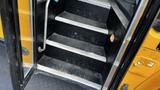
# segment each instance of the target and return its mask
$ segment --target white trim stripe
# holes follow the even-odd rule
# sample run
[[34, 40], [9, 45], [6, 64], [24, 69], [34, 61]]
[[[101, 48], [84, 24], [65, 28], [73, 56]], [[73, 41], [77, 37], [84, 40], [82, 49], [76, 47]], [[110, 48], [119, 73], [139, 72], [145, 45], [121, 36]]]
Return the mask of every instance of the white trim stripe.
[[47, 44], [51, 46], [54, 46], [58, 48], [66, 50], [71, 52], [85, 56], [90, 58], [98, 60], [104, 62], [106, 62], [106, 57], [104, 56], [98, 55], [94, 53], [85, 51], [80, 49], [79, 49], [69, 46], [56, 42], [55, 41], [47, 40], [46, 43]]
[[111, 7], [111, 6], [108, 1], [108, 0], [103, 1], [105, 0], [77, 0], [83, 2], [94, 5], [104, 8], [106, 8], [110, 9]]
[[108, 35], [108, 30], [106, 29], [101, 28], [90, 25], [79, 22], [75, 21], [65, 18], [58, 16], [57, 17], [56, 15], [55, 20], [65, 23], [70, 24], [75, 26], [84, 28], [90, 30], [101, 33]]
[[38, 64], [37, 66], [37, 70], [38, 69], [42, 71], [47, 72], [51, 74], [65, 78], [79, 83], [83, 84], [98, 90], [101, 90], [102, 86], [98, 84], [87, 80], [79, 77], [77, 76], [72, 75], [67, 73], [56, 70], [42, 65]]

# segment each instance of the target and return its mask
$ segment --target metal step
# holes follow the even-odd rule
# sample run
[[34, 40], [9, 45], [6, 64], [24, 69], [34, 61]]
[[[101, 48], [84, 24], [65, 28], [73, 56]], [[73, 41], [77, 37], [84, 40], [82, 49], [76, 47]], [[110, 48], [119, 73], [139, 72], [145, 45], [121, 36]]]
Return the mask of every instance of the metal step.
[[108, 0], [77, 0], [79, 1], [87, 3], [101, 7], [109, 9], [111, 8], [111, 6]]
[[54, 75], [68, 79], [72, 81], [74, 81], [78, 83], [80, 83], [87, 86], [91, 87], [95, 89], [100, 90], [102, 86], [101, 87], [102, 82], [101, 84], [101, 78], [102, 78], [100, 73], [94, 72], [84, 68], [79, 67], [75, 65], [70, 64], [57, 59], [52, 58], [47, 56], [42, 56], [42, 59], [41, 57], [39, 64], [38, 62], [37, 69], [39, 70], [43, 70], [41, 71], [47, 72]]
[[48, 28], [48, 32], [52, 32], [68, 37], [78, 40], [83, 41], [96, 45], [100, 46], [104, 46], [105, 45], [107, 40], [109, 40], [110, 36], [108, 35], [104, 35], [106, 34], [99, 33], [89, 30], [83, 28], [79, 28], [79, 27], [68, 24], [61, 22], [57, 21], [53, 21], [52, 19], [50, 20], [51, 24], [47, 26], [50, 28]]
[[108, 7], [107, 9], [106, 6], [107, 5], [104, 5], [105, 6], [105, 7], [105, 8], [101, 7], [103, 3], [99, 4], [99, 6], [96, 5], [94, 1], [97, 1], [95, 0], [90, 0], [94, 2], [94, 3], [90, 4], [92, 3], [86, 0], [81, 1], [77, 0], [68, 0], [66, 1], [65, 2], [64, 9], [66, 10], [63, 10], [80, 16], [93, 20], [94, 20], [98, 22], [106, 23], [107, 19], [108, 19], [108, 15], [110, 11], [110, 8], [107, 6]]
[[[67, 81], [65, 78], [54, 75], [40, 70], [35, 70], [35, 71], [29, 81], [24, 90], [97, 90], [95, 89], [94, 89], [88, 86], [84, 85], [80, 83], [74, 82], [70, 80], [67, 79]], [[10, 89], [5, 88], [3, 89], [1, 90], [12, 90], [14, 89]], [[6, 83], [7, 84], [6, 82], [4, 85], [4, 87]]]
[[77, 40], [63, 36], [53, 33], [47, 40], [46, 43], [47, 44], [51, 46], [52, 46], [62, 49], [67, 50], [67, 51], [75, 53], [81, 55], [91, 58], [92, 58], [99, 61], [104, 62], [106, 62], [105, 52], [104, 48], [99, 46], [95, 45], [82, 41]]
[[93, 59], [82, 55], [78, 54], [62, 49], [58, 48], [53, 46], [47, 45], [46, 50], [44, 53], [45, 55], [50, 57], [55, 58], [59, 60], [61, 60], [68, 63], [79, 66], [80, 67], [88, 69], [92, 71], [99, 72], [100, 74], [105, 67], [106, 63], [102, 62], [98, 60]]
[[93, 82], [95, 83], [102, 84], [102, 77], [100, 73], [93, 71], [90, 70], [85, 68], [80, 67], [76, 65], [65, 62], [61, 60], [49, 57], [44, 55], [44, 57], [43, 55], [39, 62], [39, 64], [53, 69], [66, 73], [80, 77]]
[[106, 24], [95, 21], [90, 19], [79, 16], [65, 11], [63, 12], [57, 16], [56, 15], [55, 20], [65, 23], [73, 25], [79, 27], [83, 28], [97, 32], [102, 33], [108, 35], [109, 32], [107, 28]]
[[51, 74], [61, 77], [74, 81], [88, 86], [94, 88], [98, 90], [101, 90], [102, 86], [102, 85], [92, 82], [82, 78], [69, 74], [56, 70], [42, 65], [38, 64], [37, 67], [37, 69]]

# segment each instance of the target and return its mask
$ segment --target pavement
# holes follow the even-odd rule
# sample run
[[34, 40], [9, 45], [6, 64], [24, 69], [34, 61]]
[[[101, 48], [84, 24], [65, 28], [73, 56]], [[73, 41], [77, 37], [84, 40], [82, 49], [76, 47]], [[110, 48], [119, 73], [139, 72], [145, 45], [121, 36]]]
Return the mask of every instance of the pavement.
[[0, 90], [13, 90], [11, 82], [10, 72], [9, 67], [7, 55], [4, 43], [2, 42], [0, 42]]

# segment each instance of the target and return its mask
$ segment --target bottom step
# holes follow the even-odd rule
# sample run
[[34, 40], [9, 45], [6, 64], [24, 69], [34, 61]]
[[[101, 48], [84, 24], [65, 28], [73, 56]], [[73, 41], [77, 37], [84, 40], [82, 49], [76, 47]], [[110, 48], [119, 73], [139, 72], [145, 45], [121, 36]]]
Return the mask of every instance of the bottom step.
[[100, 90], [102, 86], [101, 85], [101, 74], [99, 73], [94, 72], [86, 69], [84, 69], [75, 65], [70, 64], [59, 60], [55, 59], [45, 56], [43, 56], [40, 61], [38, 65], [37, 66], [38, 69], [49, 73], [55, 75], [71, 80], [82, 84], [86, 85], [95, 89], [96, 89]]
[[[79, 83], [76, 83], [72, 81], [66, 80], [66, 79], [61, 77], [55, 76], [46, 72], [44, 72], [40, 70], [36, 70], [29, 81], [26, 87], [25, 86], [25, 90], [97, 90], [90, 87], [83, 85]], [[5, 90], [11, 90], [13, 89], [9, 89], [5, 88], [7, 89], [2, 89]]]

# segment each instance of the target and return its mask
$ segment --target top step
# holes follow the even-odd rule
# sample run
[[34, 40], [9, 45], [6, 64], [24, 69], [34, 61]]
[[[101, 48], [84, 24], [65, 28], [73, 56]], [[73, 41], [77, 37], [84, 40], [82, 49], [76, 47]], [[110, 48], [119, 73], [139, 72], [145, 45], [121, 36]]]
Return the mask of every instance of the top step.
[[77, 0], [83, 2], [94, 5], [104, 8], [110, 9], [111, 7], [111, 6], [108, 0]]
[[69, 24], [83, 28], [97, 32], [102, 33], [108, 35], [109, 32], [107, 28], [106, 24], [95, 21], [87, 18], [85, 18], [81, 16], [76, 15], [65, 11], [63, 12], [59, 15], [55, 17], [55, 20], [58, 21]]

